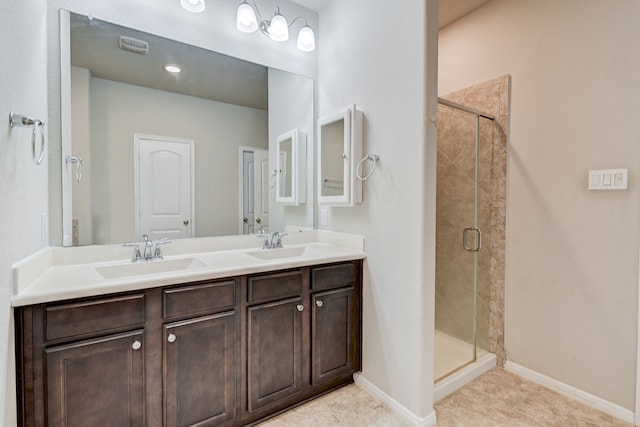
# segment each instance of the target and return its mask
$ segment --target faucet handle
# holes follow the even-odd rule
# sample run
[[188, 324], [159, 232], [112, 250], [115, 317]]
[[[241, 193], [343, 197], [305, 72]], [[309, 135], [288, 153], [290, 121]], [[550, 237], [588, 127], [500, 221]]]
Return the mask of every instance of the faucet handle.
[[163, 239], [156, 240], [155, 243], [154, 258], [159, 259], [163, 259], [163, 256], [160, 247], [160, 245], [171, 243], [173, 242], [170, 239], [166, 238], [161, 238]]
[[141, 260], [142, 259], [142, 255], [139, 247], [139, 243], [133, 242], [128, 242], [126, 243], [122, 243], [123, 248], [124, 247], [133, 247], [134, 249], [133, 248], [132, 262], [136, 262]]
[[[283, 248], [281, 240], [281, 238], [289, 234], [286, 232], [279, 232], [277, 231], [273, 233], [272, 238], [272, 247], [275, 248]], [[275, 245], [273, 242], [274, 237], [276, 240]]]

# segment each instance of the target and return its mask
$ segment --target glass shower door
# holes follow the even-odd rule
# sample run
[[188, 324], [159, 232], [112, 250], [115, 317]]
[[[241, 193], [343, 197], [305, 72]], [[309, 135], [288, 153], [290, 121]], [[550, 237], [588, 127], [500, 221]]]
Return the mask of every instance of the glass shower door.
[[[436, 227], [436, 294], [435, 381], [476, 360], [478, 344], [482, 343], [483, 348], [488, 348], [488, 285], [490, 260], [486, 246], [486, 230], [490, 230], [490, 188], [485, 181], [490, 178], [491, 150], [490, 135], [483, 135], [483, 122], [491, 122], [476, 115], [440, 105], [438, 128], [437, 202]], [[479, 287], [487, 287], [482, 292]], [[486, 302], [478, 300], [486, 297]]]

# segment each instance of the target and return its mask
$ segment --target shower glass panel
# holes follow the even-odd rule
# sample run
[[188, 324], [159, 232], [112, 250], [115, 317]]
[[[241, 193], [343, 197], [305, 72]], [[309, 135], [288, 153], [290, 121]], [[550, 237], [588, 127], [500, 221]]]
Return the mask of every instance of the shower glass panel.
[[489, 305], [491, 246], [491, 178], [493, 121], [481, 116], [439, 104], [438, 133], [436, 239], [436, 288], [435, 377], [436, 381], [473, 362], [487, 352], [489, 345]]

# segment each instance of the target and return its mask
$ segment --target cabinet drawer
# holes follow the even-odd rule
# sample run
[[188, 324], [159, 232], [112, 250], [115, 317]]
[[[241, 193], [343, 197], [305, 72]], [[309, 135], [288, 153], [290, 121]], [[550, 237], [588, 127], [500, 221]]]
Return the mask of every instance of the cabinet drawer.
[[302, 283], [303, 285], [302, 272], [299, 270], [259, 276], [249, 277], [248, 284], [247, 298], [249, 303], [253, 303], [271, 300], [296, 296], [302, 294]]
[[101, 335], [123, 330], [143, 327], [145, 320], [145, 299], [144, 294], [131, 295], [97, 299], [60, 305], [53, 305], [44, 307], [45, 339], [49, 341], [62, 339], [77, 338], [95, 335]]
[[226, 280], [226, 281], [198, 284], [182, 287], [163, 290], [163, 316], [164, 320], [174, 319], [184, 317], [191, 317], [210, 314], [234, 308], [236, 303], [235, 280]]
[[356, 267], [353, 262], [339, 264], [312, 268], [312, 289], [315, 291], [333, 289], [350, 285], [354, 283], [356, 279]]

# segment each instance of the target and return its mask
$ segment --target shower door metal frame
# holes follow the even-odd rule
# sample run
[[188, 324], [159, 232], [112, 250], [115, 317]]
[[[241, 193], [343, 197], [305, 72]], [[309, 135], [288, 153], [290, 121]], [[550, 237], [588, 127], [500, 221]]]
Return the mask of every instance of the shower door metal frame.
[[[476, 116], [475, 137], [474, 190], [474, 223], [472, 227], [466, 227], [463, 229], [462, 244], [463, 248], [468, 251], [473, 253], [473, 303], [472, 324], [473, 330], [472, 335], [473, 357], [472, 363], [477, 360], [478, 310], [477, 306], [478, 304], [478, 253], [482, 246], [482, 234], [479, 228], [479, 181], [480, 159], [480, 119], [484, 118], [495, 122], [495, 116], [489, 114], [473, 108], [439, 97], [437, 103], [453, 109], [472, 114]], [[468, 245], [468, 232], [476, 233], [473, 247]], [[445, 376], [463, 367], [461, 367], [445, 375]]]

